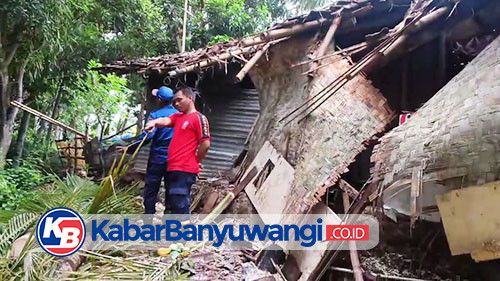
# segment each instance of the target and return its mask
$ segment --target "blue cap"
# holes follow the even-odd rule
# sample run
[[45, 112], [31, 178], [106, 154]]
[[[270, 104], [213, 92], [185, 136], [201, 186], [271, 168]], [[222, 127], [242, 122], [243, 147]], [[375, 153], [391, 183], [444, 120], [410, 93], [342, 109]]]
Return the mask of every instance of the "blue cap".
[[171, 102], [174, 96], [173, 90], [168, 87], [164, 86], [161, 86], [156, 92], [154, 89], [152, 93], [155, 97], [156, 96], [161, 100], [167, 102]]

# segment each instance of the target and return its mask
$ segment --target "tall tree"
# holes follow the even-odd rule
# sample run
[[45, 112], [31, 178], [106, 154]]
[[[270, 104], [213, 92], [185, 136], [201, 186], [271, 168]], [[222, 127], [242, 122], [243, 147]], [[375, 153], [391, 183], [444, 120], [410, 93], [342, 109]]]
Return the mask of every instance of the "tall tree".
[[0, 79], [1, 83], [0, 122], [2, 126], [0, 133], [0, 169], [4, 167], [4, 162], [12, 137], [14, 123], [19, 109], [10, 106], [11, 99], [22, 102], [24, 93], [24, 77], [31, 58], [42, 47], [55, 53], [59, 50], [59, 40], [65, 36], [70, 27], [67, 23], [71, 22], [74, 3], [69, 0], [50, 0], [40, 1], [18, 0], [5, 0], [0, 9]]

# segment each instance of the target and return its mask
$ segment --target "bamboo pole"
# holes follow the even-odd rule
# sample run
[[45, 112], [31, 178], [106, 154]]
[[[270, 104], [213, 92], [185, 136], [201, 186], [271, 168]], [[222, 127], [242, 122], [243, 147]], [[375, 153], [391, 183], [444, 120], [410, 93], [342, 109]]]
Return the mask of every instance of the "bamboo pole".
[[257, 62], [268, 49], [269, 48], [271, 44], [267, 43], [258, 51], [254, 54], [254, 55], [245, 65], [236, 76], [236, 81], [240, 83], [249, 71]]
[[[312, 97], [305, 101], [302, 105], [295, 109], [279, 120], [281, 122], [298, 112], [298, 113], [287, 122], [285, 126], [292, 122], [296, 118], [309, 111], [305, 116], [300, 119], [299, 122], [303, 120], [320, 106], [334, 94], [338, 90], [351, 79], [369, 65], [376, 61], [380, 54], [384, 52], [389, 47], [394, 44], [397, 39], [401, 37], [404, 32], [410, 27], [421, 19], [424, 13], [422, 13], [407, 24], [398, 29], [394, 34], [384, 41], [363, 57], [360, 61], [353, 66]], [[299, 112], [298, 111], [303, 107], [307, 107]], [[310, 111], [311, 106], [315, 106]]]
[[[324, 56], [328, 47], [332, 42], [334, 38], [336, 32], [340, 24], [342, 19], [342, 15], [338, 15], [332, 22], [320, 46], [317, 51], [315, 58], [316, 56], [316, 58]], [[311, 67], [312, 68], [314, 69], [318, 67], [319, 62], [315, 61]]]
[[278, 39], [274, 41], [269, 42], [260, 49], [254, 55], [248, 62], [247, 60], [245, 65], [236, 76], [236, 82], [241, 82], [245, 76], [246, 76], [249, 71], [266, 52], [269, 48], [271, 46], [285, 40], [289, 38], [290, 37], [283, 37], [285, 38]]
[[303, 61], [292, 65], [291, 67], [295, 67], [314, 62], [327, 58], [328, 58], [339, 55], [350, 55], [364, 50], [368, 48], [368, 44], [367, 42], [364, 42], [357, 44], [326, 55]]
[[248, 53], [255, 49], [254, 47], [273, 40], [282, 38], [314, 28], [328, 21], [330, 19], [322, 18], [317, 20], [304, 23], [304, 24], [292, 26], [292, 27], [268, 31], [246, 39], [243, 39], [239, 44], [244, 47], [233, 51], [229, 50], [213, 58], [209, 59], [190, 65], [167, 72], [171, 78], [188, 72], [194, 71], [195, 69], [210, 66], [239, 55]]
[[85, 133], [83, 133], [73, 128], [68, 126], [61, 122], [56, 120], [25, 105], [16, 101], [11, 101], [11, 105], [16, 107], [42, 119], [53, 124], [62, 128], [70, 131], [80, 136], [85, 137]]
[[393, 45], [386, 49], [383, 53], [384, 56], [389, 56], [389, 54], [400, 48], [408, 39], [411, 33], [421, 30], [426, 26], [448, 13], [449, 9], [448, 7], [442, 7], [424, 16], [419, 20], [412, 26], [408, 28], [408, 32], [399, 38]]
[[254, 47], [245, 47], [247, 48], [242, 48], [234, 50], [229, 50], [225, 53], [219, 55], [215, 57], [201, 61], [195, 64], [173, 70], [168, 72], [169, 77], [174, 77], [181, 74], [193, 71], [197, 68], [201, 68], [216, 64], [221, 62], [222, 61], [229, 59], [237, 55], [239, 55], [247, 53], [256, 48]]
[[[363, 281], [362, 271], [361, 268], [360, 264], [359, 257], [356, 247], [356, 242], [354, 241], [348, 241], [349, 245], [350, 257], [353, 269], [354, 277], [355, 277], [355, 281]], [[348, 213], [350, 205], [349, 199], [349, 195], [345, 192], [342, 193], [343, 200], [344, 210], [346, 214]]]
[[326, 18], [322, 18], [315, 20], [311, 21], [300, 24], [294, 25], [290, 27], [266, 31], [256, 35], [242, 40], [241, 45], [246, 47], [261, 44], [273, 40], [278, 39], [289, 36], [295, 34], [300, 33], [319, 26], [324, 23], [331, 20]]
[[[250, 46], [263, 43], [272, 40], [278, 39], [303, 32], [317, 27], [327, 22], [332, 21], [332, 18], [321, 18], [316, 20], [310, 21], [300, 24], [296, 24], [290, 27], [281, 28], [279, 29], [269, 30], [242, 40], [241, 43], [244, 46]], [[351, 15], [352, 17], [363, 16], [373, 9], [373, 6], [369, 5], [367, 6], [363, 6], [353, 7], [353, 9], [358, 8], [352, 11]], [[340, 14], [345, 11], [334, 11]]]

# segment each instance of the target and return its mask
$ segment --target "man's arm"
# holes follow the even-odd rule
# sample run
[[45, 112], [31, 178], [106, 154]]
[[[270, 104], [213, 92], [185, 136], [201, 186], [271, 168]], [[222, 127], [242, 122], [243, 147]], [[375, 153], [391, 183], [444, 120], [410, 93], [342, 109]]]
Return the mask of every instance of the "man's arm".
[[145, 126], [144, 130], [148, 132], [148, 133], [152, 133], [153, 132], [155, 128], [160, 128], [169, 127], [172, 123], [172, 122], [171, 118], [167, 117], [162, 117], [164, 118], [160, 118], [148, 121]]
[[210, 140], [208, 139], [204, 140], [201, 140], [201, 142], [198, 149], [197, 156], [198, 163], [201, 163], [206, 156], [208, 152], [210, 145]]

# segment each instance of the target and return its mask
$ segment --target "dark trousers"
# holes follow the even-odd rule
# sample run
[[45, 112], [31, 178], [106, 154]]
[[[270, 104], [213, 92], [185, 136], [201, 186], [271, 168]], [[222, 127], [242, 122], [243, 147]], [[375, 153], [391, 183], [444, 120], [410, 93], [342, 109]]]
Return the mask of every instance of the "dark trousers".
[[192, 185], [195, 183], [197, 174], [179, 171], [171, 171], [167, 173], [166, 187], [167, 185], [167, 191], [165, 194], [165, 214], [171, 213], [174, 214], [190, 214], [190, 193]]
[[167, 168], [167, 163], [161, 163], [163, 164], [155, 163], [148, 163], [147, 171], [145, 179], [144, 198], [144, 206], [146, 214], [155, 214], [155, 206], [157, 199], [158, 194], [162, 179], [165, 179], [165, 186], [169, 186], [166, 184]]

